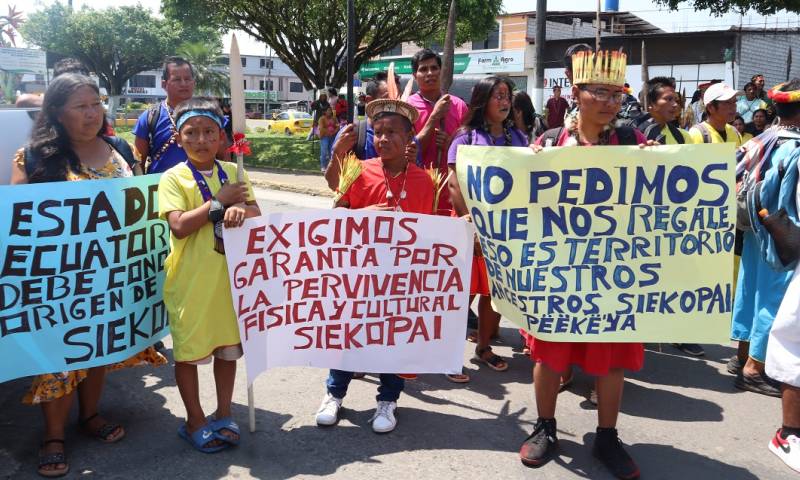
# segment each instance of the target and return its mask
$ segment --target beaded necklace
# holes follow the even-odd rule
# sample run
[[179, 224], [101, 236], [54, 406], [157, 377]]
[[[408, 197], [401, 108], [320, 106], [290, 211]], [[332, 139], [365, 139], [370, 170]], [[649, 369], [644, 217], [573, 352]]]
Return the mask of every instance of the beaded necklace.
[[396, 198], [393, 193], [389, 184], [388, 179], [388, 173], [384, 165], [383, 169], [384, 177], [384, 182], [386, 189], [386, 199], [388, 204], [392, 199], [395, 199], [394, 211], [399, 212], [403, 211], [400, 205], [400, 200], [405, 200], [407, 195], [405, 188], [407, 177], [408, 163], [407, 161], [405, 167], [402, 173], [404, 176], [403, 181], [401, 185], [401, 190], [399, 196]]
[[166, 111], [171, 124], [171, 128], [172, 132], [170, 138], [164, 143], [156, 154], [156, 155], [151, 158], [151, 163], [156, 161], [165, 153], [168, 148], [176, 142], [178, 137], [178, 133], [175, 121], [173, 115], [173, 113], [169, 107], [166, 103], [166, 101], [162, 101], [162, 106]]

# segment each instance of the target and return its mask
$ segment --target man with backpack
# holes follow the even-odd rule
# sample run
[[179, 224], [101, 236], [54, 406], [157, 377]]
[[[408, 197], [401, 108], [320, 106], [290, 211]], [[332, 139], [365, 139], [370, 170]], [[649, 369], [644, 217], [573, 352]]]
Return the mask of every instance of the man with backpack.
[[690, 133], [696, 143], [734, 143], [737, 148], [742, 145], [741, 137], [737, 130], [731, 125], [737, 114], [736, 105], [737, 97], [742, 93], [721, 82], [710, 85], [705, 91], [703, 98], [707, 115], [707, 119], [691, 128]]
[[[174, 109], [181, 103], [193, 97], [195, 84], [193, 68], [189, 62], [180, 57], [168, 57], [164, 62], [162, 77], [162, 86], [167, 94], [167, 99], [152, 106], [141, 114], [133, 130], [135, 137], [134, 145], [146, 167], [146, 173], [161, 173], [187, 159], [186, 155], [182, 148], [177, 144], [177, 131], [173, 115]], [[216, 158], [226, 159], [230, 156], [226, 152], [229, 142], [220, 142], [220, 147]]]
[[[325, 172], [325, 177], [329, 187], [335, 191], [338, 187], [340, 169], [339, 160], [352, 151], [358, 160], [366, 160], [378, 157], [374, 144], [374, 133], [370, 119], [366, 118], [357, 121], [340, 129], [333, 141], [331, 160]], [[365, 84], [365, 102], [368, 103], [376, 99], [388, 98], [388, 90], [387, 86], [388, 76], [387, 72], [382, 71], [375, 74], [374, 78]], [[409, 147], [406, 153], [413, 162], [417, 157], [416, 140], [413, 147]], [[395, 76], [398, 92], [400, 86], [399, 77]]]
[[[769, 130], [754, 140], [774, 132], [783, 141], [781, 146], [774, 148], [769, 168], [748, 196], [748, 214], [757, 246], [756, 253], [761, 264], [774, 268], [773, 274], [792, 276], [782, 291], [765, 292], [762, 288], [759, 293], [778, 300], [780, 305], [769, 329], [765, 355], [765, 373], [780, 385], [782, 401], [782, 424], [770, 441], [768, 448], [791, 468], [800, 473], [800, 268], [798, 264], [800, 236], [798, 209], [798, 159], [800, 155], [800, 79], [796, 78], [770, 90], [769, 95], [780, 121], [779, 127]], [[794, 275], [786, 271], [794, 269]]]
[[741, 212], [737, 212], [738, 227], [742, 230], [741, 257], [734, 302], [731, 338], [739, 342], [737, 354], [729, 360], [727, 367], [729, 373], [736, 375], [735, 386], [739, 389], [776, 397], [781, 397], [780, 385], [765, 373], [765, 361], [769, 334], [782, 299], [791, 278], [791, 272], [773, 270], [762, 256], [762, 243], [754, 231], [760, 226], [750, 220], [755, 217], [749, 204], [756, 191], [767, 192], [771, 190], [760, 183], [764, 178], [774, 182], [774, 177], [767, 177], [768, 173], [783, 167], [780, 159], [786, 155], [780, 149], [781, 145], [799, 140], [800, 133], [795, 124], [796, 120], [786, 106], [792, 103], [784, 103], [782, 107], [785, 115], [781, 116], [780, 124], [746, 143], [737, 153], [737, 197]]
[[681, 107], [678, 101], [679, 97], [675, 90], [675, 82], [673, 78], [663, 77], [654, 77], [647, 82], [646, 87], [648, 117], [646, 121], [638, 126], [639, 130], [650, 140], [654, 140], [664, 145], [685, 144], [695, 143], [692, 137], [687, 131], [680, 128], [676, 125], [675, 119]]

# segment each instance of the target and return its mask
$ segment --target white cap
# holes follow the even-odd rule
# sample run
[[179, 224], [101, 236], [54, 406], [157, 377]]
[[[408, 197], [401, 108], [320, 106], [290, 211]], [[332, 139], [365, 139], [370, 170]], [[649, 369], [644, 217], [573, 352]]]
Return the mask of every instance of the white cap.
[[706, 106], [713, 101], [725, 101], [740, 95], [743, 95], [743, 92], [734, 89], [728, 85], [722, 82], [713, 84], [706, 89], [703, 96], [703, 101]]

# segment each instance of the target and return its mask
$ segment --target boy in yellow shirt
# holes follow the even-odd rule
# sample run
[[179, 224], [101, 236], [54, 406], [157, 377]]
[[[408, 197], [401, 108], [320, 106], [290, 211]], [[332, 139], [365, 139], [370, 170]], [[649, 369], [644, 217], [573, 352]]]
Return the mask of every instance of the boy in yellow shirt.
[[[236, 178], [236, 164], [215, 160], [216, 152], [225, 135], [222, 125], [222, 113], [215, 102], [197, 98], [182, 103], [174, 111], [180, 146], [185, 150], [188, 159], [165, 172], [159, 183], [159, 215], [169, 223], [171, 251], [165, 263], [164, 299], [169, 316], [175, 362], [176, 381], [187, 412], [187, 421], [179, 429], [178, 434], [200, 452], [213, 453], [239, 443], [239, 428], [231, 417], [231, 405], [236, 369], [236, 360], [243, 355], [233, 306], [221, 232], [223, 227], [239, 227], [246, 218], [261, 215], [246, 175], [242, 184], [227, 181]], [[197, 365], [210, 363], [213, 356], [217, 398], [217, 411], [206, 419], [200, 402]]]

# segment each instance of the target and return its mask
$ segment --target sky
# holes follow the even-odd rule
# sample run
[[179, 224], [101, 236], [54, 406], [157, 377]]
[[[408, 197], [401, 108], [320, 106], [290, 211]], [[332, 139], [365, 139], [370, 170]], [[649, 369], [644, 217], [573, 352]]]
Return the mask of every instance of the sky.
[[[769, 27], [800, 27], [800, 15], [783, 13], [767, 17], [752, 13], [741, 16], [737, 14], [728, 14], [721, 17], [714, 17], [707, 11], [695, 12], [689, 1], [676, 12], [658, 8], [653, 1], [643, 0], [619, 0], [619, 10], [631, 12], [668, 32], [719, 29], [741, 24], [745, 27], [763, 27], [765, 23]], [[102, 8], [111, 4], [115, 6], [141, 4], [157, 13], [162, 0], [87, 0], [73, 0], [73, 6], [79, 8], [84, 5], [94, 8]], [[561, 10], [593, 11], [596, 7], [596, 0], [550, 0], [548, 11]], [[265, 55], [265, 46], [246, 34], [239, 32], [237, 38], [241, 53], [251, 55]], [[0, 11], [6, 11], [5, 4], [16, 5], [24, 11], [36, 10], [51, 3], [55, 0], [18, 0], [14, 1], [0, 0]], [[504, 8], [507, 14], [535, 10], [535, 0], [504, 0]], [[229, 50], [230, 34], [224, 38], [225, 51]]]

